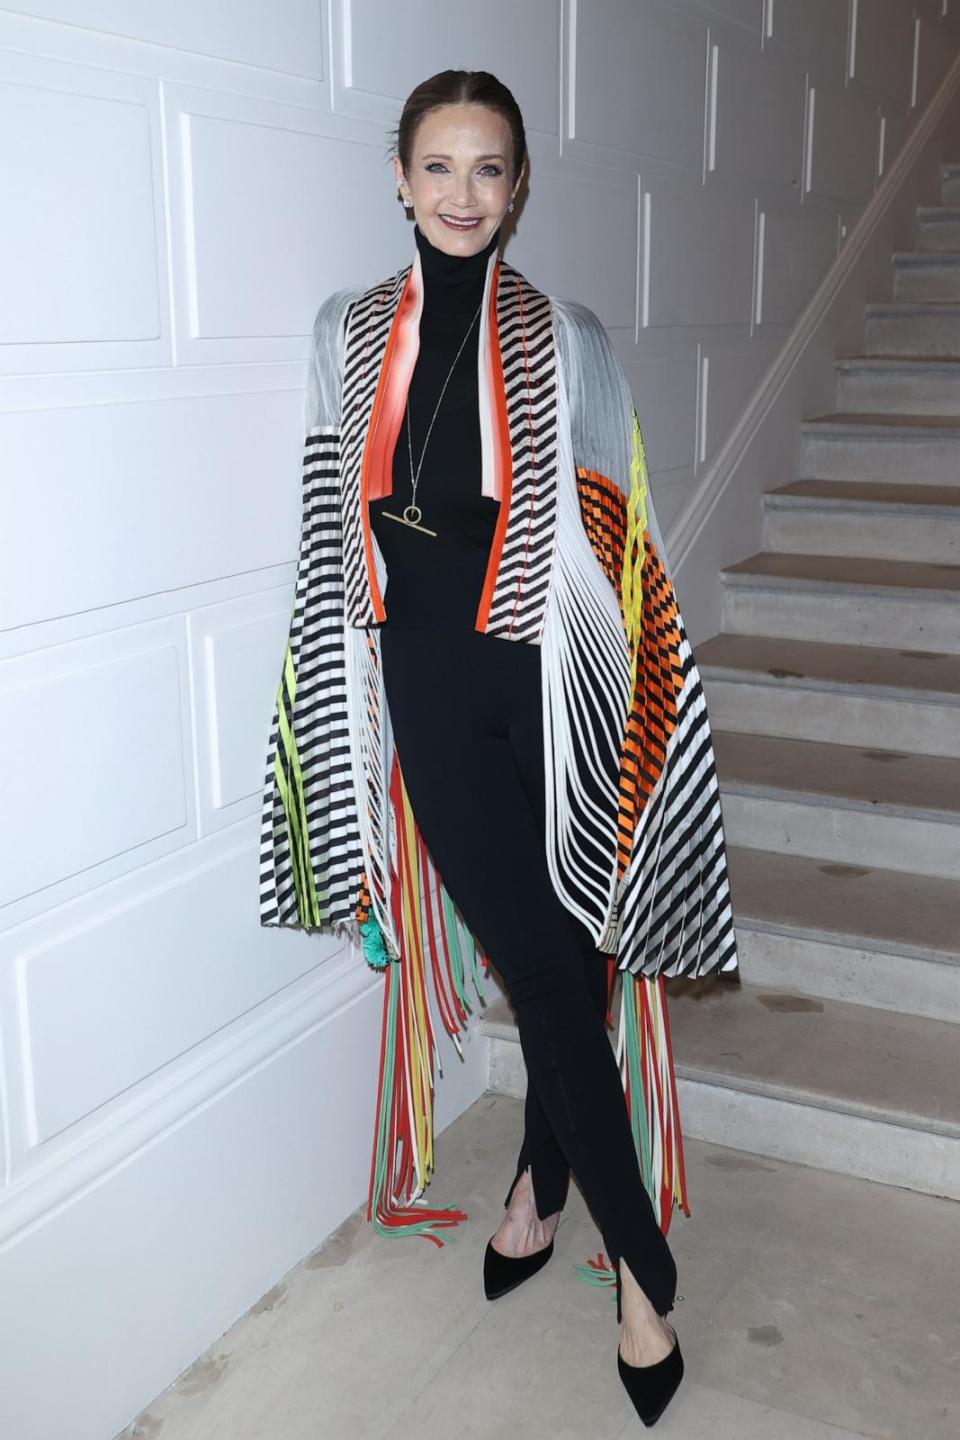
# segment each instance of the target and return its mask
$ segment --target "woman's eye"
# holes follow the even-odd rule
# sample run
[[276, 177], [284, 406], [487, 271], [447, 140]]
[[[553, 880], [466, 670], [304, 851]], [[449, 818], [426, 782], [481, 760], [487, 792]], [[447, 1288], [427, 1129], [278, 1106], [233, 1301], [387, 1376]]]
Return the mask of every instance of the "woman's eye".
[[[482, 171], [486, 172], [494, 178], [501, 176], [503, 172], [502, 169], [494, 164], [486, 164], [481, 167]], [[446, 167], [442, 162], [437, 161], [429, 162], [426, 166], [427, 172], [432, 172], [436, 167], [445, 171]]]

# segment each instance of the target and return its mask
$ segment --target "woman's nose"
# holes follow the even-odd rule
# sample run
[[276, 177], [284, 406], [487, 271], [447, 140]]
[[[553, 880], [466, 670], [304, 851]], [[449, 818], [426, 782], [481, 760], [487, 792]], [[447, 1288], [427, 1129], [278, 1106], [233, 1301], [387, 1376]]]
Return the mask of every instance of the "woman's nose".
[[455, 203], [465, 208], [473, 202], [473, 179], [472, 175], [458, 177], [455, 186]]

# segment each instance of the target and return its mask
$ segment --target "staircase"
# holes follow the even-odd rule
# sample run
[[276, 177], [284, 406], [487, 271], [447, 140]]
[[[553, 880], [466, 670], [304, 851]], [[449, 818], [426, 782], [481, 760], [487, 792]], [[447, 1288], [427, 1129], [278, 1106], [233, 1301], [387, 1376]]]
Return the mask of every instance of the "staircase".
[[[740, 961], [740, 977], [666, 982], [683, 1135], [960, 1200], [960, 164], [942, 171], [942, 205], [918, 209], [914, 250], [893, 254], [893, 301], [866, 306], [864, 353], [837, 360], [837, 410], [803, 422], [799, 477], [764, 494], [763, 550], [724, 569], [721, 632], [695, 648], [714, 737]], [[511, 1011], [500, 1001], [481, 1022], [490, 1039], [491, 1088], [524, 1094], [523, 1064]]]

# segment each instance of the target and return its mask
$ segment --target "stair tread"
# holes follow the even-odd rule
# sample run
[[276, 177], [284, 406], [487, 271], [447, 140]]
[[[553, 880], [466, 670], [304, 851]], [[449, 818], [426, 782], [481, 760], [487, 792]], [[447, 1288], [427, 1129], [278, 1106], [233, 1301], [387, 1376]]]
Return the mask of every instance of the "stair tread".
[[886, 692], [948, 702], [960, 695], [960, 655], [873, 646], [865, 646], [722, 632], [698, 644], [694, 653], [701, 677], [734, 675], [743, 680], [781, 686], [820, 688], [827, 685], [879, 694]]
[[948, 823], [960, 823], [960, 760], [896, 750], [877, 749], [819, 741], [711, 729], [721, 794], [729, 793], [790, 797], [806, 804], [826, 800], [881, 814], [905, 814], [919, 818], [928, 817]]
[[[960, 1089], [955, 1082], [960, 1027], [951, 1023], [829, 998], [811, 998], [730, 977], [714, 977], [701, 982], [666, 979], [672, 1053], [677, 1077], [851, 1114], [960, 1139]], [[519, 1042], [516, 1022], [507, 1001], [499, 998], [480, 1015], [480, 1028], [493, 1038]]]
[[953, 373], [960, 371], [960, 356], [955, 356], [921, 353], [909, 354], [875, 352], [870, 354], [860, 353], [835, 358], [835, 366], [840, 369], [859, 369], [863, 368], [876, 370], [899, 369], [919, 371], [943, 369]]
[[839, 945], [873, 948], [889, 953], [933, 960], [960, 968], [960, 881], [730, 845], [727, 854], [732, 906], [737, 926], [788, 932], [808, 940], [820, 939]]
[[798, 478], [764, 492], [764, 496], [807, 497], [857, 505], [888, 506], [894, 509], [902, 508], [908, 511], [925, 508], [960, 512], [960, 486], [876, 481], [857, 479], [824, 479], [812, 478]]
[[676, 1075], [778, 1096], [960, 1138], [960, 1087], [955, 1083], [960, 1029], [955, 1024], [828, 998], [808, 998], [730, 978], [695, 986], [683, 981], [669, 982], [669, 1018]]
[[917, 298], [865, 302], [864, 309], [867, 314], [897, 316], [911, 313], [928, 314], [941, 314], [951, 312], [960, 313], [960, 300], [947, 299]]
[[809, 427], [826, 428], [832, 427], [871, 428], [880, 430], [903, 429], [939, 432], [956, 431], [960, 436], [960, 416], [953, 414], [927, 414], [911, 412], [871, 412], [841, 411], [803, 417], [802, 424], [804, 429]]
[[909, 250], [898, 250], [891, 252], [894, 263], [935, 263], [942, 260], [955, 265], [960, 263], [960, 250], [934, 250], [913, 249]]
[[960, 565], [914, 561], [899, 561], [875, 557], [823, 555], [768, 551], [761, 551], [722, 568], [721, 577], [729, 583], [744, 583], [753, 578], [760, 578], [775, 584], [858, 589], [866, 588], [880, 594], [892, 588], [939, 592], [945, 599], [960, 595]]

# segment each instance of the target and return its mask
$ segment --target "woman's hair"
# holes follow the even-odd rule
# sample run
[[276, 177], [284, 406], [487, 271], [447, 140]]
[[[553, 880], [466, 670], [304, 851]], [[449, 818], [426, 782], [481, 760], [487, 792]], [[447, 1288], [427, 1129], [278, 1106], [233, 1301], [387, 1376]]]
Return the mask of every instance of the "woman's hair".
[[512, 92], [490, 72], [449, 69], [437, 73], [416, 86], [405, 102], [399, 123], [394, 132], [395, 141], [394, 148], [405, 172], [409, 171], [415, 134], [421, 121], [428, 112], [442, 106], [461, 103], [483, 105], [500, 114], [508, 125], [512, 139], [512, 180], [516, 179], [526, 155], [526, 139], [522, 116]]

